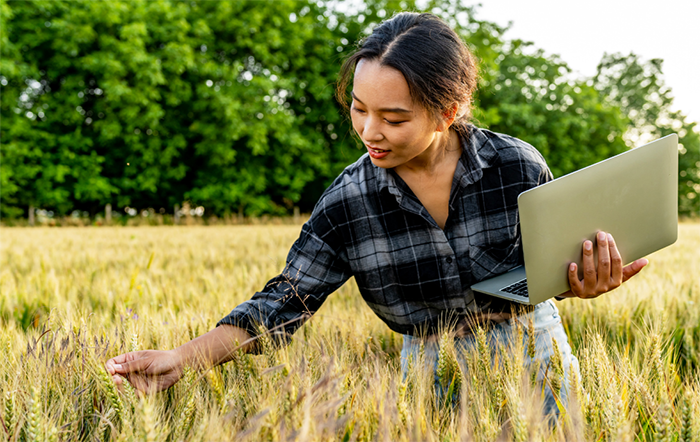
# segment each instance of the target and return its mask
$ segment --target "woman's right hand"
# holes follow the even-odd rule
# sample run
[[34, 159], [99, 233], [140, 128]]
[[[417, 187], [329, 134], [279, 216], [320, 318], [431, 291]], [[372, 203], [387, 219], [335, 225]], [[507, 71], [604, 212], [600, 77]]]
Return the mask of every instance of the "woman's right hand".
[[204, 370], [231, 360], [236, 351], [248, 351], [254, 343], [247, 331], [241, 328], [224, 324], [172, 350], [163, 351], [153, 350], [137, 351], [120, 355], [107, 361], [105, 366], [117, 386], [121, 386], [125, 379], [141, 393], [150, 393], [164, 390], [172, 386], [182, 377], [184, 369], [187, 365], [195, 370]]
[[117, 386], [121, 387], [125, 377], [134, 388], [143, 393], [149, 393], [164, 390], [175, 384], [181, 378], [183, 371], [182, 360], [177, 350], [160, 351], [156, 350], [145, 350], [123, 354], [108, 360], [105, 366]]

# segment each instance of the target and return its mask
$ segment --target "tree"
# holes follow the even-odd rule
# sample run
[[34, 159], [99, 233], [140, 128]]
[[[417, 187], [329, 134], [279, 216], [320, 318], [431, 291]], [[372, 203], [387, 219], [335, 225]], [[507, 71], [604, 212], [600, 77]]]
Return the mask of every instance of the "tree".
[[662, 72], [663, 60], [655, 59], [644, 61], [637, 54], [631, 53], [627, 55], [617, 54], [605, 54], [598, 66], [594, 82], [596, 90], [603, 94], [611, 104], [619, 107], [628, 117], [628, 127], [625, 137], [631, 147], [649, 140], [665, 136], [671, 133], [677, 133], [679, 137], [679, 214], [696, 216], [700, 215], [700, 136], [695, 122], [689, 122], [682, 112], [671, 110], [673, 98], [671, 89], [665, 85]]
[[[3, 86], [2, 115], [2, 147], [3, 161], [2, 174], [3, 193], [2, 216], [11, 215], [22, 206], [40, 206], [53, 208], [64, 213], [74, 208], [77, 202], [102, 198], [114, 191], [105, 177], [101, 175], [104, 159], [94, 148], [94, 141], [89, 132], [81, 103], [82, 94], [75, 91], [76, 85], [83, 81], [70, 74], [76, 70], [70, 58], [75, 55], [72, 45], [84, 40], [91, 34], [91, 29], [68, 26], [62, 17], [67, 12], [64, 4], [38, 1], [33, 3], [19, 2], [2, 3], [4, 20], [3, 27], [3, 59], [0, 65]], [[57, 32], [63, 38], [56, 38]]]
[[[9, 40], [8, 23], [13, 17], [12, 12], [4, 0], [0, 0], [0, 74], [0, 110], [2, 111], [0, 123], [0, 141], [2, 145], [0, 152], [0, 217], [13, 217], [23, 215], [23, 210], [19, 205], [21, 201], [32, 205], [33, 201], [26, 194], [22, 196], [21, 189], [28, 187], [30, 182], [38, 173], [39, 166], [32, 161], [32, 151], [24, 144], [10, 143], [8, 130], [10, 127], [25, 131], [29, 128], [24, 116], [16, 116], [23, 111], [18, 107], [21, 85], [24, 78], [28, 75], [30, 68], [23, 61], [17, 47]], [[11, 88], [6, 87], [13, 84], [18, 86]]]
[[[96, 214], [109, 202], [116, 208], [168, 208], [187, 200], [218, 215], [239, 211], [248, 215], [289, 213], [294, 205], [309, 212], [325, 188], [348, 165], [365, 152], [333, 97], [337, 72], [346, 54], [381, 21], [401, 10], [416, 9], [415, 1], [367, 0], [348, 10], [340, 10], [341, 4], [309, 0], [188, 2], [170, 1], [2, 1], [0, 74], [2, 163], [0, 178], [2, 194], [0, 217], [21, 216], [30, 205], [67, 213], [75, 209]], [[541, 151], [557, 177], [625, 150], [633, 134], [653, 127], [682, 134], [681, 211], [697, 213], [698, 178], [697, 132], [668, 109], [668, 98], [659, 86], [661, 63], [647, 65], [637, 78], [634, 63], [611, 60], [606, 71], [590, 81], [571, 80], [567, 63], [523, 41], [504, 39], [505, 28], [476, 18], [475, 10], [459, 1], [431, 0], [425, 9], [443, 17], [463, 38], [479, 58], [481, 80], [475, 103], [475, 124], [524, 139]]]

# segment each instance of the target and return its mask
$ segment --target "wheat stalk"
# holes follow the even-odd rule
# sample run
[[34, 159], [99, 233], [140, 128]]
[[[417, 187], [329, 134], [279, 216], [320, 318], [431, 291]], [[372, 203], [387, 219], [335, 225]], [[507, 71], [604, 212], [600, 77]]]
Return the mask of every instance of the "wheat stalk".
[[154, 407], [150, 399], [146, 398], [140, 401], [140, 411], [142, 422], [142, 438], [143, 442], [155, 442], [159, 439], [158, 436], [157, 426]]
[[115, 416], [116, 422], [121, 422], [124, 417], [124, 407], [115, 385], [111, 377], [102, 364], [97, 364], [96, 370], [99, 383], [106, 395], [108, 400], [115, 412]]
[[41, 442], [43, 439], [42, 429], [41, 422], [42, 424], [41, 388], [36, 386], [31, 386], [31, 396], [28, 404], [27, 425], [25, 431], [27, 442]]
[[15, 391], [7, 390], [4, 394], [4, 403], [5, 425], [8, 427], [9, 435], [13, 434], [13, 432], [17, 422], [17, 414], [15, 411]]

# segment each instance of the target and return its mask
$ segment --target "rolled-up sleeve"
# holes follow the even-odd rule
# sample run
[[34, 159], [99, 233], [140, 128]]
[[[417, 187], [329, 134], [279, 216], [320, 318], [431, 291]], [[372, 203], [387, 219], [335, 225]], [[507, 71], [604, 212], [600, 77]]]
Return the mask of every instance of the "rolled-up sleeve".
[[315, 211], [310, 220], [303, 226], [299, 237], [289, 252], [283, 272], [269, 281], [262, 290], [258, 292], [249, 300], [239, 305], [228, 315], [219, 321], [216, 325], [228, 324], [243, 328], [252, 336], [258, 336], [264, 328], [268, 330], [275, 328], [273, 335], [278, 342], [288, 342], [291, 335], [312, 315], [319, 309], [329, 294], [335, 291], [351, 276], [347, 262], [347, 258], [335, 231], [325, 214]]

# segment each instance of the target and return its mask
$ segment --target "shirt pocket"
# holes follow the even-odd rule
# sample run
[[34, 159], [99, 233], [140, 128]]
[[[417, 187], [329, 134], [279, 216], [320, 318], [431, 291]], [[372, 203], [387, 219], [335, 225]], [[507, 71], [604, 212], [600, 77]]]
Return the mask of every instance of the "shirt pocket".
[[522, 264], [520, 245], [520, 240], [518, 236], [515, 240], [511, 240], [470, 247], [470, 254], [472, 261], [472, 274], [474, 283], [505, 273]]

